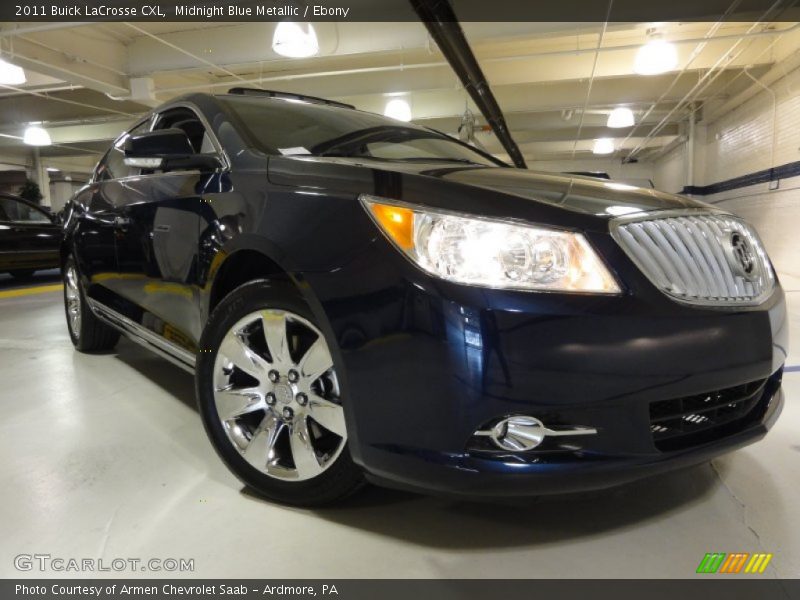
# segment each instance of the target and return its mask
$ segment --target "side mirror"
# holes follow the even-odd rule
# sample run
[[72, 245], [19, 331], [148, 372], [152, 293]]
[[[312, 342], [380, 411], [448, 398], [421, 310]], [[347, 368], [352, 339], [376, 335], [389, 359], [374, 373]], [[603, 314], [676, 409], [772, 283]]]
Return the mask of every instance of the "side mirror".
[[169, 170], [180, 169], [191, 169], [212, 170], [220, 167], [221, 163], [216, 156], [195, 153], [187, 135], [183, 130], [176, 128], [168, 128], [129, 136], [124, 145], [125, 164], [132, 167]]

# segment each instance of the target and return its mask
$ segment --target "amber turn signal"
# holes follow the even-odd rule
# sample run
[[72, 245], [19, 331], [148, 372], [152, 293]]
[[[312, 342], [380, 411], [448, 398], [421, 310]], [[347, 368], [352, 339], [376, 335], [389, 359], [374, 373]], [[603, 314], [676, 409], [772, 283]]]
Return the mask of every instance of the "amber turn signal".
[[414, 246], [413, 234], [414, 230], [414, 211], [403, 207], [369, 202], [367, 205], [375, 219], [383, 229], [400, 248], [406, 251], [412, 250]]

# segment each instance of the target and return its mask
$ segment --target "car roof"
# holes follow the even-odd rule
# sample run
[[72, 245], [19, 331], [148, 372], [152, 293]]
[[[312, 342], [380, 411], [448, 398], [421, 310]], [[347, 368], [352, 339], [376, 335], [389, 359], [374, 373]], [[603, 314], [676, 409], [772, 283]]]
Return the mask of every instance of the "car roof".
[[248, 96], [275, 98], [279, 98], [291, 100], [297, 100], [317, 104], [321, 104], [356, 110], [354, 105], [324, 98], [297, 93], [269, 90], [257, 88], [234, 87], [228, 90], [227, 95]]

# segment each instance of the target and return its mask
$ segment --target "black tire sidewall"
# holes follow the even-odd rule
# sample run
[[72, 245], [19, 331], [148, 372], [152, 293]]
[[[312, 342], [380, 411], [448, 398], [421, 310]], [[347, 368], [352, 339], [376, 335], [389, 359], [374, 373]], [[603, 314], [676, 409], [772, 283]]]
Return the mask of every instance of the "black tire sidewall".
[[[333, 465], [313, 479], [295, 482], [279, 480], [257, 470], [242, 457], [229, 440], [217, 413], [213, 392], [213, 376], [217, 350], [223, 338], [236, 322], [248, 314], [268, 308], [286, 310], [301, 316], [322, 330], [312, 312], [295, 288], [288, 284], [259, 280], [242, 285], [224, 298], [212, 313], [201, 339], [195, 374], [196, 395], [201, 416], [207, 433], [217, 453], [230, 470], [246, 485], [262, 495], [287, 504], [308, 506], [328, 503], [345, 497], [360, 487], [364, 476], [353, 462], [347, 444]], [[341, 372], [340, 366], [333, 362], [337, 372]], [[326, 338], [326, 342], [331, 346], [331, 340]]]
[[[110, 326], [100, 321], [92, 311], [88, 304], [80, 273], [74, 258], [70, 256], [65, 260], [62, 270], [64, 309], [67, 329], [73, 345], [77, 350], [84, 353], [107, 352], [115, 347], [120, 336], [119, 332]], [[67, 283], [67, 273], [70, 267], [74, 267], [77, 275], [77, 285], [80, 302], [81, 319], [80, 330], [76, 336], [73, 332], [69, 322], [68, 306], [66, 293]]]

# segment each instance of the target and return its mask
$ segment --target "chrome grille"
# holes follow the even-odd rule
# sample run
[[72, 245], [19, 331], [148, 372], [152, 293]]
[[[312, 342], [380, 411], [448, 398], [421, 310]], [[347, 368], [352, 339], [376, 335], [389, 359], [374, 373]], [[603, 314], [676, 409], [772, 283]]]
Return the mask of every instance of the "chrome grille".
[[775, 285], [774, 273], [762, 244], [753, 228], [737, 218], [724, 214], [689, 213], [672, 216], [653, 216], [616, 222], [612, 227], [612, 232], [617, 241], [653, 284], [670, 296], [688, 303], [711, 305], [752, 305], [763, 301]]

